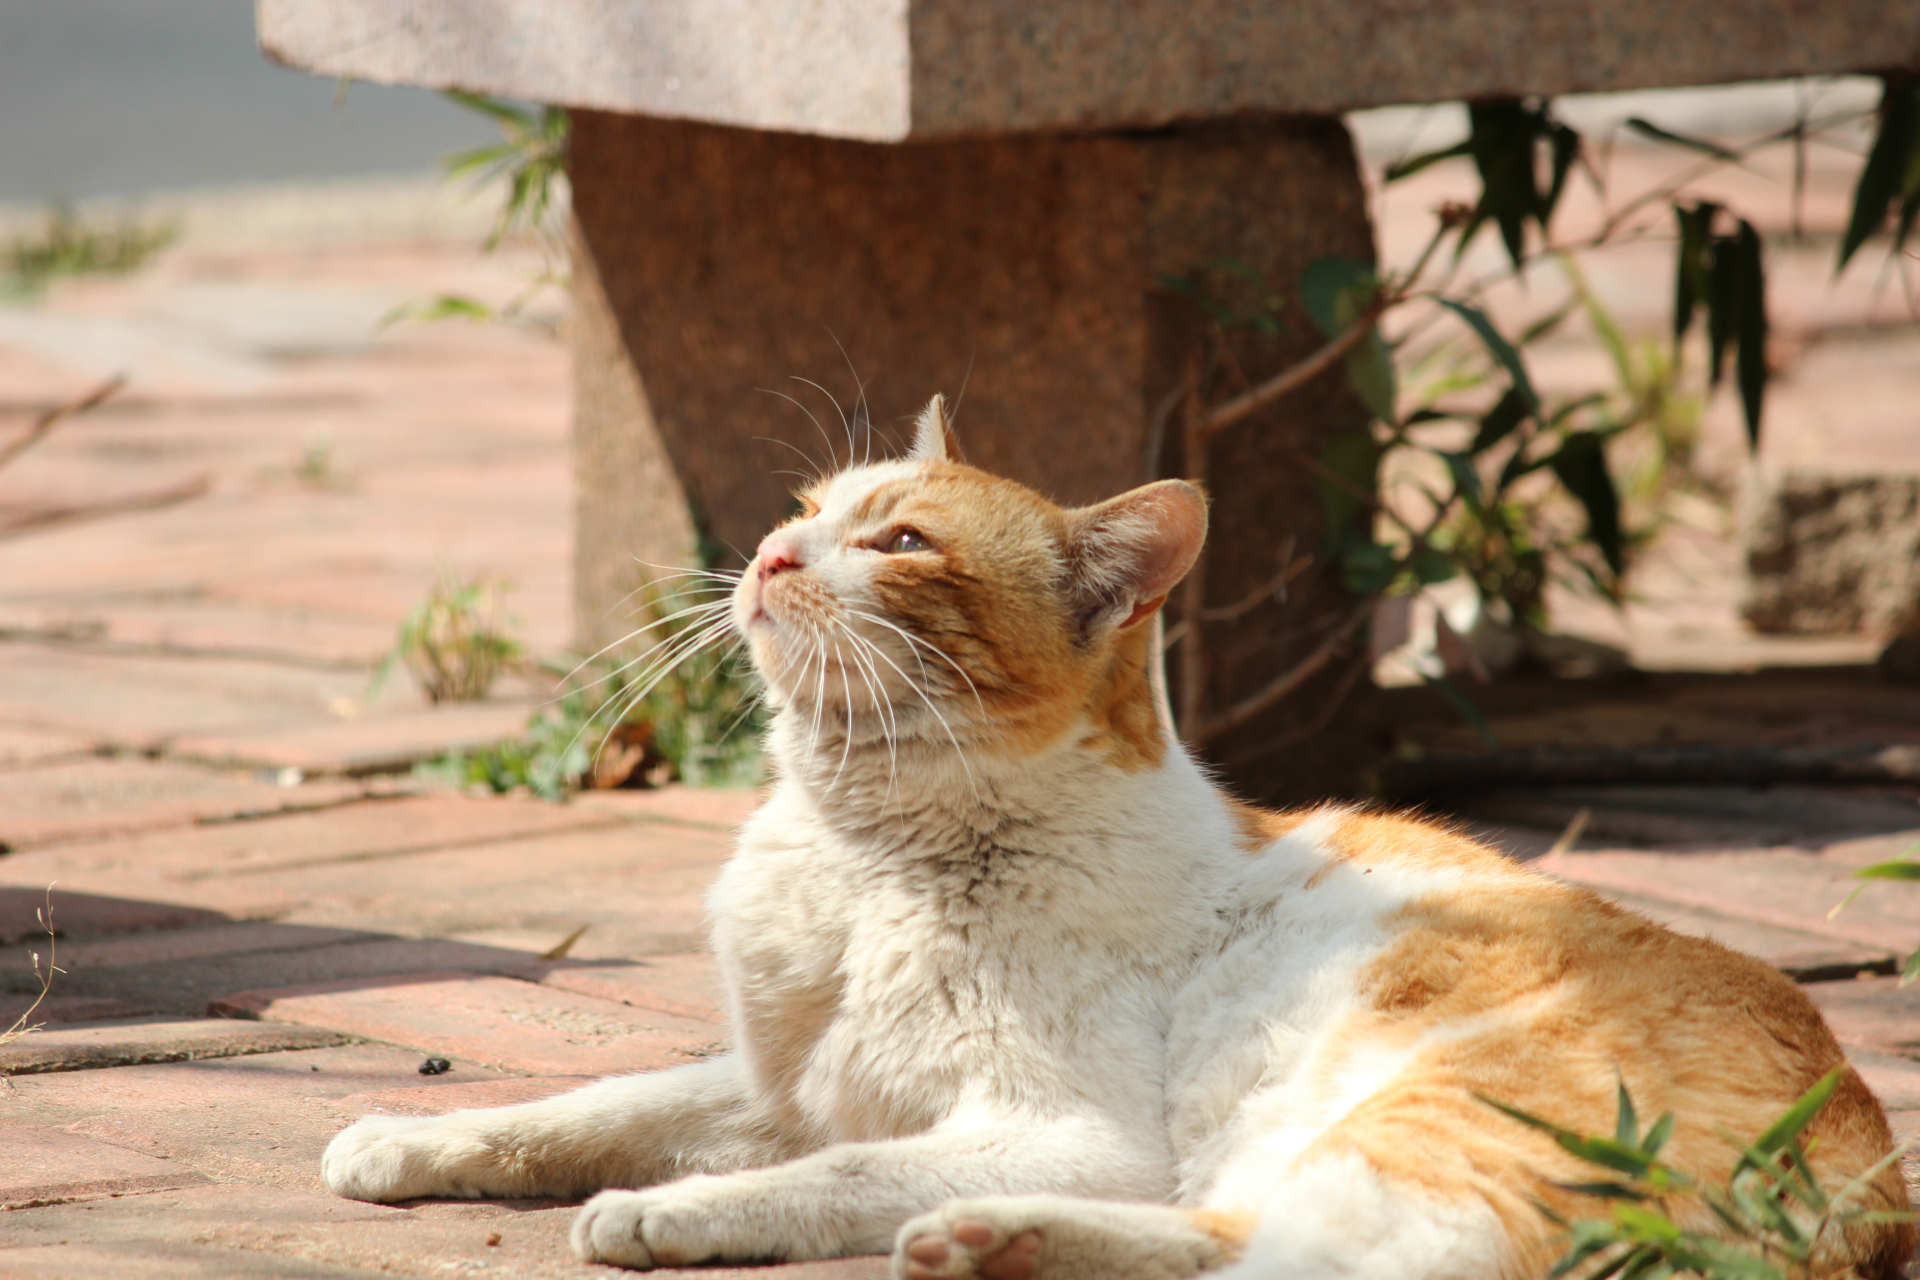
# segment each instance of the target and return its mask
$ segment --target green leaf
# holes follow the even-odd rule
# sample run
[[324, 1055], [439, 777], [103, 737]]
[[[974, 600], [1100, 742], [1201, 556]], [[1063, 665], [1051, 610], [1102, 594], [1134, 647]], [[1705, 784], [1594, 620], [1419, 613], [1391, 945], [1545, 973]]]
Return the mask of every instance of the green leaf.
[[1689, 328], [1697, 305], [1706, 299], [1709, 291], [1707, 247], [1710, 241], [1712, 222], [1720, 206], [1709, 202], [1700, 202], [1688, 208], [1674, 203], [1673, 208], [1679, 229], [1676, 263], [1675, 305], [1673, 331], [1676, 347]]
[[1879, 108], [1877, 134], [1857, 183], [1852, 211], [1840, 245], [1836, 273], [1844, 269], [1851, 256], [1879, 228], [1896, 200], [1905, 200], [1909, 209], [1903, 209], [1903, 219], [1911, 226], [1911, 207], [1919, 202], [1905, 196], [1920, 147], [1920, 80], [1891, 76], [1883, 77], [1883, 93]]
[[1425, 677], [1425, 682], [1439, 693], [1461, 716], [1490, 750], [1498, 749], [1498, 741], [1485, 716], [1462, 689], [1451, 680], [1443, 676]]
[[1329, 339], [1338, 336], [1351, 322], [1342, 323], [1339, 317], [1341, 297], [1350, 292], [1364, 293], [1368, 302], [1378, 287], [1378, 279], [1373, 267], [1365, 262], [1337, 255], [1325, 255], [1311, 261], [1302, 272], [1299, 284], [1301, 300], [1311, 318]]
[[1825, 1075], [1804, 1093], [1752, 1143], [1736, 1164], [1734, 1171], [1736, 1176], [1744, 1170], [1764, 1167], [1769, 1159], [1784, 1148], [1800, 1134], [1825, 1105], [1849, 1067], [1843, 1063]]
[[1742, 265], [1733, 249], [1736, 237], [1718, 236], [1710, 241], [1706, 295], [1710, 377], [1710, 386], [1718, 386], [1723, 372], [1725, 354], [1735, 335], [1738, 313], [1743, 292]]
[[1624, 123], [1628, 128], [1650, 139], [1689, 149], [1727, 162], [1738, 163], [1741, 158], [1738, 154], [1713, 142], [1668, 130], [1641, 117], [1628, 117]]
[[1742, 218], [1735, 241], [1722, 250], [1733, 257], [1734, 296], [1732, 324], [1736, 349], [1736, 370], [1750, 449], [1758, 450], [1764, 398], [1769, 375], [1766, 348], [1769, 326], [1767, 317], [1765, 275], [1760, 237], [1751, 224]]
[[1631, 1097], [1622, 1077], [1617, 1077], [1617, 1108], [1616, 1139], [1622, 1146], [1636, 1148], [1640, 1145], [1637, 1116]]
[[[1374, 300], [1380, 285], [1372, 267], [1353, 259], [1330, 255], [1313, 260], [1303, 272], [1299, 283], [1303, 305], [1327, 338], [1337, 337], [1357, 322]], [[1395, 422], [1397, 387], [1390, 353], [1376, 330], [1345, 356], [1344, 363], [1351, 384], [1375, 417], [1384, 422]]]
[[1468, 450], [1469, 455], [1477, 456], [1502, 441], [1521, 425], [1529, 415], [1530, 409], [1518, 388], [1510, 388], [1480, 421], [1478, 430]]
[[1498, 332], [1484, 313], [1476, 307], [1452, 299], [1440, 298], [1439, 302], [1460, 317], [1476, 334], [1496, 361], [1507, 371], [1513, 389], [1521, 395], [1529, 412], [1539, 412], [1540, 401], [1517, 349]]
[[1525, 221], [1539, 218], [1544, 201], [1537, 187], [1535, 164], [1536, 143], [1545, 126], [1543, 114], [1516, 102], [1469, 104], [1470, 135], [1469, 145], [1482, 182], [1482, 195], [1459, 243], [1462, 252], [1484, 221], [1492, 220], [1499, 228], [1511, 260], [1518, 269], [1525, 252]]
[[1903, 988], [1920, 979], [1920, 948], [1917, 948], [1909, 957], [1902, 970], [1898, 986]]
[[1571, 432], [1558, 451], [1547, 460], [1564, 487], [1583, 505], [1588, 519], [1586, 535], [1599, 549], [1616, 577], [1624, 571], [1624, 544], [1620, 522], [1618, 495], [1607, 467], [1602, 437], [1595, 432]]
[[1471, 509], [1478, 510], [1484, 503], [1484, 493], [1481, 479], [1471, 457], [1467, 454], [1453, 451], [1435, 450], [1436, 455], [1446, 464], [1457, 491]]
[[1357, 537], [1348, 542], [1340, 558], [1346, 585], [1355, 595], [1368, 596], [1384, 591], [1399, 576], [1402, 567], [1394, 548]]
[[1455, 145], [1409, 157], [1388, 166], [1384, 173], [1384, 181], [1389, 183], [1403, 179], [1417, 173], [1434, 164], [1453, 158], [1472, 155], [1471, 140], [1463, 140]]
[[1657, 1156], [1670, 1137], [1674, 1125], [1675, 1117], [1673, 1112], [1667, 1112], [1662, 1114], [1648, 1130], [1640, 1147], [1651, 1156]]
[[1550, 153], [1550, 184], [1540, 203], [1538, 218], [1544, 235], [1565, 186], [1566, 179], [1581, 150], [1582, 140], [1577, 131], [1559, 122], [1551, 122], [1547, 128]]
[[1329, 439], [1320, 452], [1318, 462], [1323, 471], [1316, 480], [1325, 521], [1325, 545], [1330, 553], [1338, 554], [1348, 540], [1355, 537], [1370, 543], [1371, 509], [1360, 495], [1376, 493], [1381, 448], [1367, 431], [1345, 431]]
[[1450, 557], [1435, 548], [1422, 546], [1408, 559], [1408, 568], [1422, 585], [1430, 585], [1450, 580], [1460, 573], [1459, 565]]
[[1857, 870], [1853, 874], [1854, 878], [1866, 880], [1880, 879], [1893, 880], [1920, 880], [1920, 862], [1903, 859], [1874, 864]]
[[1603, 1199], [1619, 1199], [1635, 1201], [1642, 1201], [1648, 1198], [1646, 1193], [1621, 1183], [1603, 1181], [1590, 1183], [1555, 1183], [1562, 1190]]

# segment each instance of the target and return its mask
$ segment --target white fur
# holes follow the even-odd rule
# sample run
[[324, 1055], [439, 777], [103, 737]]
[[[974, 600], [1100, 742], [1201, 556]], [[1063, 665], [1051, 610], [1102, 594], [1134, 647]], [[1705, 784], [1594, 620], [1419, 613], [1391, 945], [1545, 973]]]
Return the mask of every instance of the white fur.
[[[1394, 911], [1449, 884], [1446, 875], [1366, 871], [1328, 858], [1327, 841], [1344, 816], [1331, 810], [1250, 855], [1225, 800], [1177, 744], [1158, 766], [1124, 773], [1069, 733], [1047, 750], [1015, 760], [977, 749], [984, 715], [958, 678], [908, 641], [845, 616], [882, 658], [764, 616], [750, 581], [738, 609], [780, 706], [769, 740], [779, 779], [710, 893], [713, 941], [726, 981], [736, 1047], [732, 1057], [651, 1075], [610, 1079], [558, 1099], [424, 1120], [365, 1119], [335, 1138], [322, 1167], [329, 1188], [380, 1201], [422, 1195], [597, 1194], [581, 1212], [572, 1240], [579, 1257], [638, 1267], [763, 1258], [817, 1258], [892, 1247], [909, 1219], [930, 1229], [962, 1209], [1010, 1231], [1047, 1226], [1047, 1276], [1110, 1276], [1116, 1239], [1178, 1276], [1221, 1260], [1185, 1214], [1088, 1201], [1154, 1202], [1257, 1212], [1262, 1222], [1234, 1276], [1447, 1277], [1492, 1267], [1504, 1237], [1479, 1208], [1421, 1203], [1352, 1157], [1300, 1162], [1315, 1137], [1395, 1076], [1406, 1056], [1330, 1057], [1328, 1033], [1356, 1008], [1355, 974], [1388, 944]], [[817, 516], [782, 529], [783, 546], [847, 609], [877, 608], [867, 580], [877, 551], [850, 545], [849, 511], [877, 485], [915, 476], [925, 461], [868, 466], [834, 481]]]

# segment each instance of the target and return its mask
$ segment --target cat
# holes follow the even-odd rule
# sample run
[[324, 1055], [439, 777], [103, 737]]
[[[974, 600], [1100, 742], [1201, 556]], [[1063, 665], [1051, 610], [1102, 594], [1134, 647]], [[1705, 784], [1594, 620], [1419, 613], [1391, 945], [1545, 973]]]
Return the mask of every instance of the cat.
[[[1709, 941], [1681, 936], [1528, 869], [1440, 824], [1333, 803], [1289, 814], [1259, 811], [1224, 794], [1171, 734], [1157, 691], [1154, 615], [1194, 561], [1207, 529], [1204, 495], [1173, 479], [1075, 510], [965, 464], [937, 396], [905, 457], [846, 468], [799, 494], [800, 513], [768, 536], [725, 605], [776, 706], [767, 741], [776, 779], [710, 892], [711, 932], [731, 1006], [732, 1053], [657, 1073], [609, 1078], [547, 1101], [426, 1118], [365, 1117], [335, 1137], [322, 1161], [326, 1186], [350, 1198], [588, 1196], [571, 1234], [579, 1258], [637, 1268], [889, 1252], [897, 1280], [1360, 1277], [1537, 1277], [1561, 1247], [1540, 1205], [1577, 1215], [1586, 1203], [1560, 1185], [1593, 1176], [1545, 1137], [1482, 1102], [1493, 1097], [1585, 1132], [1611, 1132], [1621, 1082], [1646, 1113], [1678, 1115], [1665, 1156], [1700, 1175], [1725, 1174], [1737, 1148], [1844, 1057], [1811, 1003], [1777, 970]], [[1850, 1069], [1810, 1131], [1822, 1176], [1849, 1179], [1890, 1152], [1888, 1122]], [[1909, 1223], [1856, 1224], [1829, 1239], [1822, 1268], [1893, 1280], [1915, 1242]], [[1897, 1164], [1871, 1178], [1863, 1208], [1907, 1208]], [[1680, 1201], [1686, 1226], [1715, 1228], [1701, 1204]]]

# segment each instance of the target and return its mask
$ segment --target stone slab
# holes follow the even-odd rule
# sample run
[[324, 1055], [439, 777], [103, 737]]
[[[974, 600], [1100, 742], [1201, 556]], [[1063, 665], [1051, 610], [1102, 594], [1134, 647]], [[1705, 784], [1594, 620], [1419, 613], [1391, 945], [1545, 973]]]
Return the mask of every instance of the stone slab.
[[1806, 989], [1841, 1042], [1850, 1047], [1866, 1049], [1881, 1053], [1920, 1057], [1920, 985], [1900, 986], [1898, 977], [1888, 976], [1811, 984]]
[[325, 74], [440, 88], [457, 87], [568, 105], [879, 141], [1043, 129], [1120, 129], [1247, 112], [1332, 114], [1367, 106], [1510, 95], [1590, 92], [1856, 71], [1920, 58], [1920, 15], [1854, 0], [1811, 11], [1777, 0], [1729, 8], [1699, 0], [1666, 4], [1452, 0], [1410, 6], [1385, 0], [1340, 4], [1247, 5], [1218, 0], [1110, 6], [1078, 0], [853, 0], [795, 8], [762, 0], [726, 0], [690, 7], [657, 0], [611, 0], [588, 7], [544, 5], [537, 0], [443, 0], [397, 7], [394, 0], [266, 0], [258, 9], [261, 47], [279, 61]]
[[31, 994], [0, 995], [0, 1031], [23, 1021], [27, 1025], [85, 1022], [100, 1019], [137, 1017], [152, 1014], [154, 1010], [114, 998], [86, 996], [48, 996], [42, 1000]]
[[226, 1019], [181, 1020], [158, 1018], [137, 1018], [51, 1026], [0, 1047], [0, 1076], [84, 1070], [140, 1064], [189, 1061], [337, 1045], [351, 1040], [353, 1035], [318, 1027], [237, 1023]]
[[1625, 893], [1839, 940], [1869, 948], [1904, 952], [1912, 947], [1920, 927], [1920, 913], [1912, 896], [1867, 893], [1830, 920], [1829, 914], [1856, 886], [1846, 867], [1805, 852], [1793, 850], [1668, 853], [1612, 850], [1545, 856], [1533, 864], [1541, 870], [1603, 892]]
[[684, 954], [652, 956], [626, 963], [565, 963], [533, 965], [519, 975], [546, 986], [704, 1022], [726, 1026], [725, 996], [716, 958], [709, 952], [693, 952]]
[[701, 1059], [723, 1048], [714, 1025], [504, 978], [455, 973], [426, 973], [281, 989], [240, 992], [217, 999], [208, 1008], [217, 1016], [299, 1023], [434, 1053], [462, 1056], [504, 1070], [538, 1075], [569, 1074], [601, 1075], [658, 1068]]
[[82, 736], [24, 727], [0, 725], [0, 768], [11, 768], [88, 754], [92, 749], [93, 743]]
[[173, 1189], [205, 1183], [207, 1179], [189, 1167], [60, 1130], [0, 1125], [0, 1210], [115, 1195]]
[[357, 1044], [338, 1047], [17, 1077], [5, 1088], [7, 1121], [72, 1132], [195, 1168], [218, 1180], [320, 1193], [319, 1161], [326, 1144], [357, 1112], [339, 1102], [349, 1096], [397, 1089], [429, 1095], [437, 1088], [468, 1086], [500, 1077], [478, 1063], [456, 1058], [451, 1074], [420, 1076], [421, 1054], [388, 1046]]
[[1887, 969], [1895, 963], [1894, 951], [1763, 923], [1636, 894], [1608, 893], [1610, 899], [1682, 934], [1713, 939], [1729, 947], [1760, 958], [1802, 981], [1832, 985], [1831, 980], [1851, 979], [1858, 973]]
[[0, 772], [0, 843], [16, 848], [121, 835], [163, 827], [321, 807], [357, 797], [362, 788], [351, 782], [325, 782], [286, 787], [245, 774], [224, 773], [167, 761], [88, 758]]
[[531, 701], [485, 702], [389, 711], [360, 718], [221, 734], [187, 734], [168, 744], [168, 756], [225, 765], [279, 768], [294, 767], [313, 775], [357, 775], [403, 769], [418, 761], [436, 758], [454, 750], [472, 750], [520, 735], [537, 704]]

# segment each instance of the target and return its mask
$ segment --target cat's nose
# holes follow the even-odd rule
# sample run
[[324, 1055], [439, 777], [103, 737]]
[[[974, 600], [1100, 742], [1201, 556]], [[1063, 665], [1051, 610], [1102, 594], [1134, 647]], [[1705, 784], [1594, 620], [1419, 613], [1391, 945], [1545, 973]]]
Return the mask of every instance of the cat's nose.
[[758, 546], [756, 556], [759, 578], [764, 580], [784, 571], [795, 569], [803, 566], [797, 541], [783, 533], [777, 532], [767, 536]]

